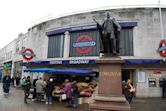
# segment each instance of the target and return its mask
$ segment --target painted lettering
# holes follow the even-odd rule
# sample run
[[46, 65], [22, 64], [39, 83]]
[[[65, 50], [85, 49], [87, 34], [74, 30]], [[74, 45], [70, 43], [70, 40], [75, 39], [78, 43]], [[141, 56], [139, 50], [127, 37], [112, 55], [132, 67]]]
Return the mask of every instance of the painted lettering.
[[121, 72], [99, 72], [99, 75], [102, 77], [121, 77]]

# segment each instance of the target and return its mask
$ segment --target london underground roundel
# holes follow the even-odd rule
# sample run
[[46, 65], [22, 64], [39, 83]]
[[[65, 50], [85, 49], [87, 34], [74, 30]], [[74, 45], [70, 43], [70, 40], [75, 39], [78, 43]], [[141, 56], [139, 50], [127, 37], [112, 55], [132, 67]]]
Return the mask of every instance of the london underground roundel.
[[159, 46], [158, 51], [161, 57], [166, 57], [166, 40], [161, 40], [159, 44]]
[[82, 35], [84, 36], [81, 36], [76, 39], [76, 43], [73, 43], [73, 47], [76, 48], [76, 51], [82, 54], [84, 54], [89, 53], [96, 44], [95, 40], [94, 42], [93, 40], [90, 36], [86, 35]]
[[28, 61], [29, 60], [33, 59], [33, 58], [35, 55], [32, 49], [28, 48], [26, 48], [22, 53], [23, 58]]

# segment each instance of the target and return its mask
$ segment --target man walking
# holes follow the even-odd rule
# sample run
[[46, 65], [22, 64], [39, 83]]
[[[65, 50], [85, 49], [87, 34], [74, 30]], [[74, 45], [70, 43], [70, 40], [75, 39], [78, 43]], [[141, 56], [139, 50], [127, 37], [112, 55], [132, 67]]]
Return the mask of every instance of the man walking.
[[27, 103], [27, 98], [28, 98], [31, 85], [30, 80], [30, 76], [29, 76], [23, 81], [24, 95], [24, 102]]
[[9, 75], [7, 73], [3, 78], [3, 85], [4, 95], [9, 94], [10, 86], [11, 79]]

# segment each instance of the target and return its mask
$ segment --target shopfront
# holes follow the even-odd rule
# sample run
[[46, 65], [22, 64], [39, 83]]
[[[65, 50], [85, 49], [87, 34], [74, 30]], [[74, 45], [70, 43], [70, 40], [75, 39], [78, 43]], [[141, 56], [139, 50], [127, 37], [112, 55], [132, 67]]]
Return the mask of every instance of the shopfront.
[[19, 76], [17, 77], [21, 77], [22, 71], [22, 66], [21, 65], [23, 61], [18, 61], [14, 62], [14, 77]]
[[162, 60], [148, 59], [138, 59], [134, 60], [128, 59], [122, 67], [122, 78], [129, 78], [133, 81], [133, 85], [135, 86], [137, 91], [136, 92], [136, 97], [162, 97], [162, 89], [161, 85], [162, 83], [162, 79], [166, 77], [166, 65]]
[[3, 74], [3, 75], [7, 74], [11, 75], [12, 71], [12, 61], [11, 61], [4, 63]]
[[28, 68], [24, 70], [25, 75], [30, 75], [32, 79], [34, 79], [38, 76], [36, 76], [37, 74], [40, 78], [42, 74], [43, 79], [47, 81], [50, 77], [54, 79], [54, 83], [55, 85], [53, 93], [53, 97], [60, 99], [61, 99], [62, 94], [64, 94], [64, 90], [65, 80], [67, 79], [72, 83], [73, 81], [77, 81], [78, 82], [78, 86], [81, 88], [80, 97], [81, 100], [79, 101], [82, 103], [89, 103], [92, 99], [92, 94], [94, 93], [97, 86], [99, 77], [98, 72], [98, 67], [95, 62], [95, 60], [87, 60], [83, 59], [85, 60], [60, 60], [33, 62], [23, 63], [22, 65], [26, 66]]

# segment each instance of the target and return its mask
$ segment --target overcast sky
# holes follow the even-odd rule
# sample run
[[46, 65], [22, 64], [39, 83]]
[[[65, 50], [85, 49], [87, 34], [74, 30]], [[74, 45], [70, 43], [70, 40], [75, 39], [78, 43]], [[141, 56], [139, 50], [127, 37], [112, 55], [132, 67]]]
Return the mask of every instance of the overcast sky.
[[[28, 29], [29, 28], [37, 21], [46, 16], [57, 16], [62, 15], [67, 13], [76, 12], [82, 10], [98, 8], [108, 6], [130, 5], [152, 4], [157, 4], [159, 0], [1, 0], [0, 3], [0, 49], [2, 48], [12, 41], [16, 38], [17, 38], [19, 33], [26, 33]], [[161, 5], [166, 5], [166, 0], [160, 0]]]

